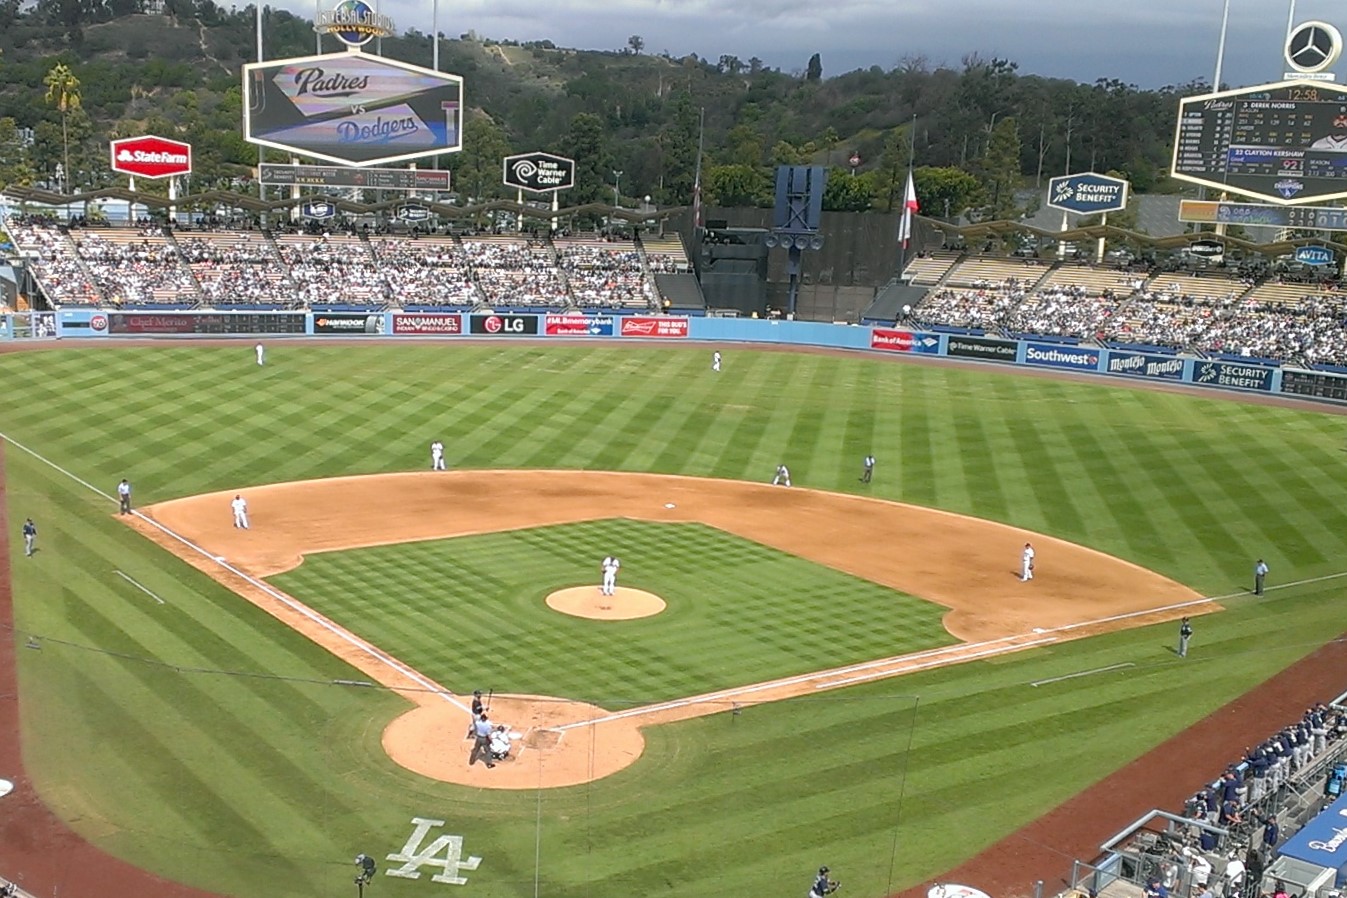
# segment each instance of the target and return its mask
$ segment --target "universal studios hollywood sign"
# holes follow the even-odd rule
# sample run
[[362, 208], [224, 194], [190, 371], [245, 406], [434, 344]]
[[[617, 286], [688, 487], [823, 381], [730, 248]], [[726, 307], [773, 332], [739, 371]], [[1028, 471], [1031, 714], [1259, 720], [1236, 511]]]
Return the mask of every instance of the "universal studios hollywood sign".
[[319, 34], [331, 34], [350, 48], [358, 48], [376, 38], [391, 36], [397, 32], [392, 18], [377, 12], [362, 0], [344, 0], [330, 11], [317, 14], [313, 28]]

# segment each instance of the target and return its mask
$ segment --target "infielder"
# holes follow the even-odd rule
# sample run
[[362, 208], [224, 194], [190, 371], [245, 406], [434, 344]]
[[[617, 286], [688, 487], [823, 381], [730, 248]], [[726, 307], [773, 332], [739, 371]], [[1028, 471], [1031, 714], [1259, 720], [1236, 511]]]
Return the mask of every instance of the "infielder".
[[712, 370], [718, 373], [721, 369], [721, 353], [718, 351], [714, 351], [713, 354]]
[[445, 470], [444, 453], [444, 445], [440, 440], [436, 439], [430, 445], [432, 465], [432, 470]]
[[128, 480], [123, 478], [118, 485], [117, 491], [119, 502], [119, 509], [121, 514], [129, 514], [131, 511], [131, 486]]
[[620, 561], [617, 557], [609, 555], [604, 558], [601, 565], [603, 575], [602, 584], [600, 588], [602, 594], [610, 596], [615, 595], [615, 584], [617, 573], [621, 566]]
[[265, 362], [265, 349], [262, 343], [258, 342], [255, 347], [256, 359], [256, 364], [259, 366], [263, 366]]
[[233, 526], [236, 528], [249, 529], [249, 523], [247, 507], [247, 502], [241, 495], [237, 495], [231, 503], [231, 507], [233, 514]]
[[772, 481], [772, 485], [783, 484], [790, 488], [791, 484], [790, 474], [787, 466], [783, 464], [779, 464], [776, 469], [776, 473]]
[[30, 516], [25, 521], [22, 527], [22, 533], [24, 541], [25, 555], [31, 557], [35, 550], [35, 539], [37, 534], [37, 530], [33, 521]]
[[864, 457], [863, 464], [863, 472], [859, 482], [867, 483], [871, 482], [874, 467], [876, 462], [875, 458], [872, 454], [868, 454]]
[[1034, 567], [1035, 551], [1031, 544], [1027, 541], [1022, 552], [1021, 571], [1021, 581], [1027, 581], [1032, 580], [1034, 576]]

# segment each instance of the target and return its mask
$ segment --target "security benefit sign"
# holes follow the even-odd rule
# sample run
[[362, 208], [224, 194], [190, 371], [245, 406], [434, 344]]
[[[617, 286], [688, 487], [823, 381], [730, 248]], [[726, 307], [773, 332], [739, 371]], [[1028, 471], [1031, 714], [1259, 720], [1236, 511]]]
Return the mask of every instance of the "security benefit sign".
[[1097, 349], [1067, 345], [1034, 343], [1027, 343], [1025, 347], [1025, 364], [1049, 367], [1092, 371], [1097, 370], [1100, 355]]
[[1193, 382], [1200, 385], [1251, 390], [1270, 391], [1272, 387], [1274, 369], [1266, 366], [1214, 361], [1203, 361], [1195, 364], [1193, 371]]
[[244, 65], [244, 138], [252, 143], [344, 165], [363, 166], [402, 161], [461, 150], [463, 97], [461, 77], [363, 53], [348, 53], [297, 58]]
[[1058, 177], [1050, 179], [1047, 205], [1058, 210], [1083, 214], [1103, 213], [1123, 210], [1127, 205], [1129, 182], [1115, 177], [1091, 172]]

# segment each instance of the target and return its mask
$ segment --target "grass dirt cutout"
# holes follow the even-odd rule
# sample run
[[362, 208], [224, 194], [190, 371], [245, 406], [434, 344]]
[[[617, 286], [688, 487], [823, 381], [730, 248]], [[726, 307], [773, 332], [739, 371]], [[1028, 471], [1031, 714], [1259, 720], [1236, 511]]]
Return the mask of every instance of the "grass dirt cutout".
[[[636, 762], [645, 747], [641, 728], [1105, 632], [1218, 610], [1214, 603], [1175, 607], [1202, 599], [1195, 591], [1154, 572], [1086, 547], [982, 519], [854, 495], [735, 481], [639, 473], [553, 471], [458, 471], [369, 475], [246, 487], [155, 504], [125, 522], [390, 689], [400, 690], [415, 706], [386, 727], [382, 745], [396, 763], [432, 779], [486, 788], [525, 789], [577, 785], [610, 775]], [[943, 624], [960, 644], [615, 712], [556, 696], [494, 695], [489, 716], [510, 725], [517, 735], [511, 757], [492, 768], [469, 764], [468, 705], [464, 699], [261, 580], [299, 566], [306, 554], [613, 518], [670, 523], [698, 522], [944, 606]], [[628, 597], [600, 597], [596, 585], [572, 596], [563, 612], [593, 617], [599, 627]], [[1021, 583], [1017, 569], [1024, 542], [1032, 541], [1037, 552], [1035, 580]], [[233, 528], [230, 501], [239, 491], [248, 499], [251, 530]]]

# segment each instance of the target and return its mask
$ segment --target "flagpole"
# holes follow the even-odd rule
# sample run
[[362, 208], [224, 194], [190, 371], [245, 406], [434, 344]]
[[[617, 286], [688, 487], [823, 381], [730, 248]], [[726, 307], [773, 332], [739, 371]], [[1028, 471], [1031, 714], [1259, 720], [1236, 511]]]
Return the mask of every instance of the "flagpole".
[[702, 231], [701, 197], [701, 180], [703, 160], [705, 110], [702, 106], [699, 113], [699, 128], [698, 147], [695, 167], [694, 184], [693, 210], [694, 216], [694, 242], [699, 242], [697, 235]]
[[[900, 242], [900, 250], [899, 267], [896, 278], [901, 282], [908, 260], [908, 246], [910, 239], [911, 211], [908, 207], [908, 197], [905, 186], [903, 214], [903, 221], [908, 223], [908, 232]], [[917, 117], [914, 112], [911, 123], [909, 149], [909, 161], [906, 185], [912, 184], [915, 155], [915, 137], [917, 122]]]

